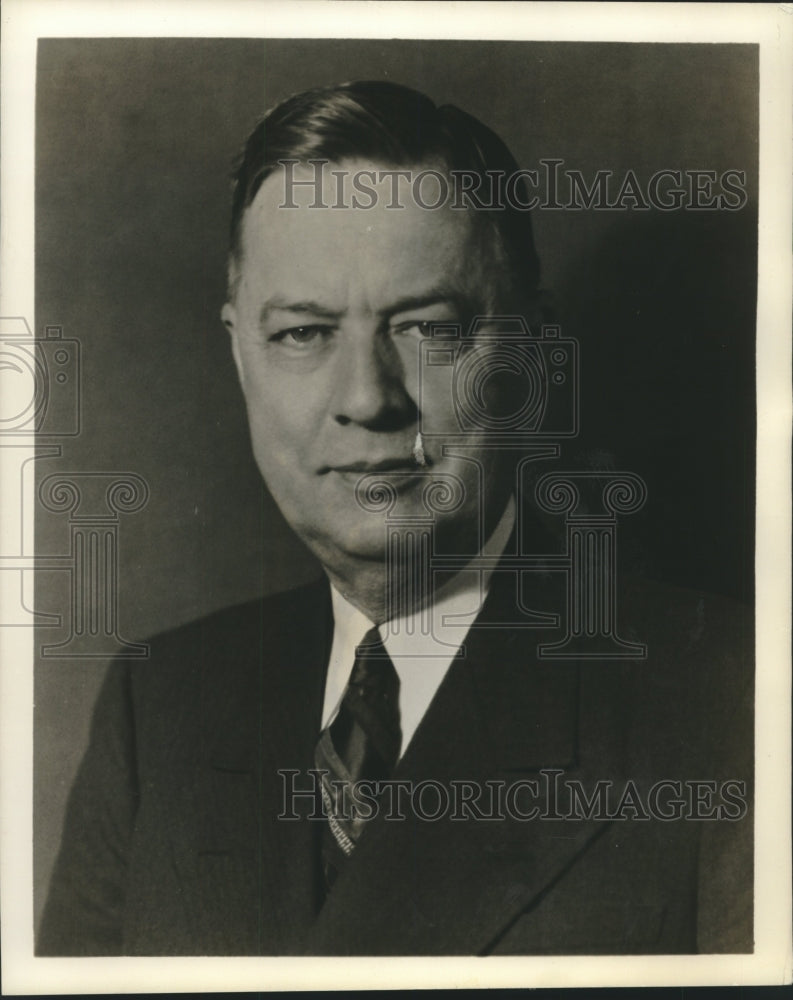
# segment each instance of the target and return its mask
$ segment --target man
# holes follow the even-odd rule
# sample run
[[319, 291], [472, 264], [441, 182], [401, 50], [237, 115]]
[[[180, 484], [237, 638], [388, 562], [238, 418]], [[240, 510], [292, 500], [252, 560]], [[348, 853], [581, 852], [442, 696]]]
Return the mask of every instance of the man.
[[623, 588], [620, 614], [630, 656], [543, 658], [540, 651], [558, 642], [569, 572], [541, 572], [525, 555], [541, 535], [529, 509], [526, 468], [554, 454], [530, 403], [538, 369], [539, 271], [517, 165], [501, 141], [475, 118], [392, 83], [356, 83], [300, 94], [272, 111], [250, 137], [236, 177], [227, 303], [222, 310], [248, 411], [253, 450], [264, 480], [290, 525], [323, 564], [326, 578], [313, 585], [217, 614], [154, 640], [149, 663], [112, 665], [95, 713], [91, 742], [74, 788], [38, 944], [40, 954], [534, 954], [657, 953], [751, 949], [751, 827], [747, 816], [751, 719], [748, 627], [721, 601], [638, 584]]

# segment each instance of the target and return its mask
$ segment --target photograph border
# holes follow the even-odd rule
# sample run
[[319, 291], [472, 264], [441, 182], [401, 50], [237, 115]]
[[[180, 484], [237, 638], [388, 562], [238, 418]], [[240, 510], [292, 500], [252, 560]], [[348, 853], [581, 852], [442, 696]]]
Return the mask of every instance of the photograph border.
[[[36, 41], [43, 37], [435, 38], [576, 41], [753, 42], [760, 46], [760, 173], [757, 316], [756, 691], [755, 952], [751, 955], [728, 955], [466, 958], [34, 958], [32, 889], [33, 629], [0, 629], [0, 748], [1, 762], [0, 919], [3, 993], [202, 992], [324, 988], [468, 987], [780, 984], [791, 978], [790, 743], [790, 566], [791, 278], [791, 119], [793, 84], [793, 6], [772, 4], [416, 3], [299, 0], [295, 2], [111, 2], [107, 0], [6, 0], [2, 13], [2, 221], [0, 317], [23, 317], [34, 326], [34, 148]], [[26, 516], [25, 548], [33, 552], [33, 516]]]

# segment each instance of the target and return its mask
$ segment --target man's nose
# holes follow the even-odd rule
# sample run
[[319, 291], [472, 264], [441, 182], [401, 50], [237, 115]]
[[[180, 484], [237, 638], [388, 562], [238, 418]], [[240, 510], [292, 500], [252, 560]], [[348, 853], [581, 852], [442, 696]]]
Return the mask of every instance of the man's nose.
[[342, 425], [354, 423], [372, 430], [398, 430], [415, 422], [417, 414], [416, 405], [406, 388], [404, 366], [395, 347], [387, 335], [374, 334], [351, 338], [338, 356], [333, 402], [334, 418]]

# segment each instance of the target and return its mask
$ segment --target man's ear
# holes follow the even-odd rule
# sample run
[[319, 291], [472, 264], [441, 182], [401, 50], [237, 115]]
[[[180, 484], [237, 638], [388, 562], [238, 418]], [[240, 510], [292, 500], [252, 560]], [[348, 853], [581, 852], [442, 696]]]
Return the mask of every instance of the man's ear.
[[236, 325], [237, 319], [235, 307], [231, 303], [227, 302], [223, 306], [221, 312], [221, 318], [230, 336], [231, 346], [232, 353], [240, 382], [244, 389], [244, 376], [242, 363], [240, 353]]

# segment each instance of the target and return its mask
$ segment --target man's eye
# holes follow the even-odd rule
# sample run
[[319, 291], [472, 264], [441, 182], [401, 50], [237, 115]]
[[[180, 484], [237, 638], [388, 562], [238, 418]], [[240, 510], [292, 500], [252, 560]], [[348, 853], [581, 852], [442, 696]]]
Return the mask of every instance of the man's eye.
[[403, 334], [407, 334], [416, 336], [420, 338], [430, 337], [433, 324], [439, 322], [435, 320], [416, 320], [402, 323], [396, 328], [396, 332]]
[[331, 332], [329, 327], [314, 325], [309, 325], [285, 329], [271, 336], [270, 340], [282, 343], [290, 347], [305, 349], [316, 345]]

